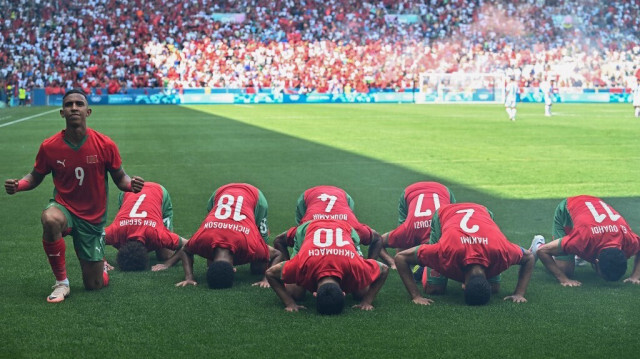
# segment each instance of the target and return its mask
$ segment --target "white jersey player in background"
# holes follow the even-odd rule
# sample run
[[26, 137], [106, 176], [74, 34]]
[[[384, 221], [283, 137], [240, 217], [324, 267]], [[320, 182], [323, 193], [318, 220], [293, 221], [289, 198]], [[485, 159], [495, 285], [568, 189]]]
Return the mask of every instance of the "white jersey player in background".
[[512, 76], [509, 81], [505, 89], [505, 108], [510, 120], [515, 122], [516, 116], [516, 110], [517, 94], [519, 89], [514, 77]]
[[632, 91], [632, 101], [634, 108], [635, 117], [640, 119], [640, 78], [636, 78], [636, 83]]
[[553, 80], [546, 80], [541, 83], [539, 88], [542, 93], [545, 105], [545, 116], [549, 117], [552, 116], [551, 108], [553, 101]]

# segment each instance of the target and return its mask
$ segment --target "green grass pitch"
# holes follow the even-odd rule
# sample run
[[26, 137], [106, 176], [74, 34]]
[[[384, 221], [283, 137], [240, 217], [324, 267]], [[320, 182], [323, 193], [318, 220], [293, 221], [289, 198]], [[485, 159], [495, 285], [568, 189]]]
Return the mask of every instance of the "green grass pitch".
[[[496, 221], [510, 240], [527, 248], [534, 234], [550, 236], [552, 216], [557, 203], [564, 197], [581, 194], [601, 196], [623, 214], [635, 232], [640, 232], [640, 123], [630, 105], [554, 105], [555, 117], [543, 117], [543, 105], [519, 104], [517, 122], [510, 122], [501, 105], [364, 105], [126, 106], [95, 106], [88, 125], [110, 136], [119, 145], [126, 173], [164, 184], [173, 197], [175, 232], [190, 237], [206, 215], [206, 201], [214, 189], [229, 182], [249, 182], [262, 189], [268, 201], [271, 238], [294, 224], [296, 198], [308, 187], [323, 184], [339, 185], [354, 197], [358, 218], [384, 234], [397, 223], [397, 201], [404, 187], [416, 181], [433, 180], [449, 185], [459, 202], [480, 202], [493, 211]], [[79, 265], [68, 238], [67, 264], [72, 296], [57, 306], [44, 301], [54, 280], [42, 249], [39, 216], [53, 189], [50, 175], [35, 191], [0, 196], [1, 239], [0, 244], [0, 357], [111, 358], [152, 357], [271, 358], [289, 357], [382, 358], [630, 358], [638, 353], [640, 286], [605, 282], [584, 266], [577, 269], [576, 278], [584, 283], [580, 288], [563, 288], [538, 262], [527, 292], [528, 303], [518, 304], [502, 301], [515, 287], [518, 266], [504, 272], [501, 291], [484, 307], [465, 307], [459, 283], [449, 282], [448, 295], [432, 297], [436, 302], [428, 308], [412, 304], [396, 272], [391, 272], [370, 313], [348, 308], [338, 317], [320, 317], [310, 296], [303, 302], [308, 311], [287, 313], [273, 291], [250, 286], [256, 280], [246, 267], [239, 267], [232, 290], [208, 290], [205, 279], [206, 261], [198, 257], [194, 266], [198, 287], [177, 288], [173, 285], [184, 278], [180, 264], [164, 272], [124, 273], [112, 270], [110, 287], [93, 293], [83, 290]], [[4, 125], [55, 108], [16, 108], [0, 110], [0, 173], [2, 179], [19, 178], [31, 170], [40, 141], [65, 127], [56, 111], [13, 124]], [[111, 182], [109, 220], [116, 214], [117, 190]], [[106, 258], [115, 263], [115, 249], [108, 247]]]

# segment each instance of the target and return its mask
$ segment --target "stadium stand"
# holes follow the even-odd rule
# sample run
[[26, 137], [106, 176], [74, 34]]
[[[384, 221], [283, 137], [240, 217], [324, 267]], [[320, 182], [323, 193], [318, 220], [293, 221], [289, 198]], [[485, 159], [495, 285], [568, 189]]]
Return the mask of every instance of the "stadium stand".
[[240, 88], [253, 93], [265, 88], [288, 93], [396, 91], [415, 87], [416, 75], [423, 72], [505, 72], [519, 76], [522, 86], [535, 86], [546, 77], [556, 78], [558, 87], [599, 88], [625, 88], [638, 71], [640, 55], [640, 0], [595, 1], [543, 0], [492, 1], [472, 0], [389, 0], [371, 1], [339, 0], [221, 0], [168, 1], [156, 0], [88, 0], [82, 1], [0, 0], [0, 84], [5, 96], [8, 88], [15, 98], [19, 88], [45, 88], [48, 94], [62, 93], [65, 88], [80, 87], [89, 93], [121, 93], [130, 88], [166, 87], [181, 89], [197, 87]]

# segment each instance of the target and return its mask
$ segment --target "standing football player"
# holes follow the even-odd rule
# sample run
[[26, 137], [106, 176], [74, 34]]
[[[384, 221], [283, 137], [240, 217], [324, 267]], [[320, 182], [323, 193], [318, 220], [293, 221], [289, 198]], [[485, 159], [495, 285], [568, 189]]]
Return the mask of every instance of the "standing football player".
[[108, 275], [105, 269], [103, 231], [107, 215], [107, 171], [120, 190], [128, 192], [138, 192], [144, 187], [144, 180], [139, 177], [129, 177], [122, 168], [122, 161], [116, 144], [108, 137], [87, 127], [86, 120], [91, 114], [86, 95], [82, 90], [72, 89], [64, 94], [60, 114], [67, 121], [65, 129], [43, 141], [37, 154], [33, 170], [21, 179], [9, 179], [5, 181], [6, 192], [11, 195], [17, 192], [34, 189], [39, 185], [47, 174], [52, 173], [54, 186], [54, 197], [42, 212], [41, 219], [43, 230], [43, 246], [56, 280], [52, 293], [47, 298], [47, 302], [61, 302], [70, 294], [70, 287], [66, 271], [65, 256], [66, 246], [63, 236], [71, 234], [74, 244], [74, 248], [81, 265], [84, 287], [89, 290], [99, 289], [108, 284]]
[[510, 76], [509, 81], [507, 85], [505, 90], [506, 94], [505, 99], [505, 108], [510, 120], [515, 122], [516, 116], [517, 95], [519, 91], [518, 85], [515, 79], [515, 76]]
[[544, 80], [540, 85], [540, 91], [542, 92], [543, 98], [545, 105], [545, 116], [550, 117], [552, 116], [551, 109], [553, 101], [553, 90], [554, 80]]
[[634, 109], [634, 113], [636, 118], [640, 118], [640, 78], [636, 78], [636, 83], [632, 91], [632, 100]]

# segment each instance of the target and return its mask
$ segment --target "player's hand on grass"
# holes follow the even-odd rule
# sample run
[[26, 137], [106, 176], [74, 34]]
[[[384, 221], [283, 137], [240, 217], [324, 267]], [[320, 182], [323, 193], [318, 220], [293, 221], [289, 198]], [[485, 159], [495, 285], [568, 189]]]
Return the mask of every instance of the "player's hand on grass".
[[141, 191], [144, 186], [145, 180], [140, 177], [137, 176], [133, 176], [131, 179], [131, 189], [133, 193], [137, 193]]
[[640, 285], [640, 279], [629, 277], [622, 282], [626, 283], [630, 283], [638, 285]]
[[421, 297], [417, 297], [412, 300], [413, 303], [421, 305], [429, 305], [434, 302], [433, 301], [432, 299]]
[[506, 300], [511, 300], [515, 303], [523, 303], [527, 302], [526, 298], [523, 298], [525, 297], [521, 295], [517, 295], [513, 294], [515, 295], [508, 296], [503, 299]]
[[303, 306], [297, 304], [293, 304], [285, 307], [285, 311], [290, 312], [297, 312], [300, 310], [306, 310], [307, 308]]
[[574, 287], [581, 286], [581, 282], [574, 280], [567, 279], [567, 280], [560, 282], [561, 285], [567, 287]]
[[16, 179], [7, 179], [5, 182], [5, 189], [8, 194], [11, 195], [15, 194], [17, 192], [18, 184], [18, 180]]
[[266, 278], [262, 280], [254, 283], [253, 282], [252, 286], [259, 286], [261, 288], [270, 288], [270, 285], [266, 279]]
[[370, 311], [374, 309], [374, 307], [372, 304], [366, 303], [361, 303], [353, 306], [352, 308], [361, 309], [361, 310]]
[[169, 268], [168, 266], [163, 263], [159, 263], [151, 267], [151, 269], [153, 272], [165, 270]]
[[197, 282], [193, 280], [185, 280], [176, 284], [176, 287], [187, 287], [185, 286], [190, 285], [197, 286]]

